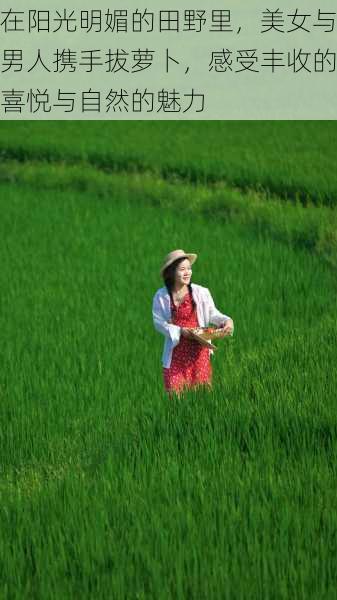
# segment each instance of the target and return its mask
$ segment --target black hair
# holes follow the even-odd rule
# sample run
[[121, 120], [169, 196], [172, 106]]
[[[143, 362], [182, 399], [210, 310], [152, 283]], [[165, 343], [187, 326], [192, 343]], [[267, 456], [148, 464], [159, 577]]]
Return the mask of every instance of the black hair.
[[[163, 273], [163, 277], [165, 284], [170, 296], [172, 302], [173, 310], [177, 310], [173, 301], [172, 290], [174, 285], [175, 277], [175, 273], [178, 266], [186, 257], [181, 257], [177, 259], [166, 268]], [[194, 309], [196, 304], [193, 297], [192, 290], [191, 281], [188, 285], [189, 292], [191, 299], [193, 307]]]

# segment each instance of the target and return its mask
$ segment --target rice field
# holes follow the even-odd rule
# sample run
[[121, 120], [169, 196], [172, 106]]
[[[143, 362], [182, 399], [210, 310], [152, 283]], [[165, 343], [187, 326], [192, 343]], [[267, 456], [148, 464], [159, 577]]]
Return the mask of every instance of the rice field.
[[[26, 156], [21, 166], [31, 174], [10, 179], [9, 161], [1, 164], [0, 189], [1, 323], [0, 436], [1, 473], [0, 599], [56, 598], [209, 599], [218, 598], [335, 599], [337, 586], [336, 550], [337, 532], [336, 459], [337, 441], [336, 400], [337, 368], [336, 271], [309, 248], [291, 244], [239, 219], [227, 219], [209, 211], [187, 210], [173, 198], [188, 192], [176, 182], [160, 186], [153, 175], [135, 178], [114, 176], [103, 184], [99, 179], [79, 190], [80, 179], [66, 179], [72, 166], [66, 162], [53, 180], [52, 164], [45, 173], [28, 165]], [[163, 390], [161, 367], [162, 336], [153, 328], [151, 310], [153, 294], [162, 284], [158, 273], [163, 256], [175, 246], [199, 253], [192, 280], [210, 288], [218, 308], [234, 318], [235, 336], [216, 342], [218, 348], [212, 358], [214, 390], [186, 392], [182, 398], [168, 401]], [[169, 206], [151, 201], [151, 180], [154, 196], [173, 199]]]
[[211, 185], [221, 181], [245, 191], [254, 189], [279, 198], [333, 207], [337, 205], [336, 141], [337, 121], [169, 121], [98, 122], [63, 121], [61, 127], [59, 121], [25, 121], [12, 123], [7, 121], [0, 124], [0, 158], [14, 158], [20, 160], [64, 161], [68, 163], [83, 160], [102, 169], [128, 172], [147, 171], [174, 181], [180, 180]]

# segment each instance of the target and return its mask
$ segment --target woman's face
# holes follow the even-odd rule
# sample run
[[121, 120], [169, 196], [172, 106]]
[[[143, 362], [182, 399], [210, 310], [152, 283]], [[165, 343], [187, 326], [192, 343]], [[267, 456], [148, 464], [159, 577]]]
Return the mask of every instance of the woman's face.
[[185, 258], [187, 259], [185, 259], [179, 263], [175, 271], [175, 283], [179, 285], [187, 285], [190, 283], [192, 272], [191, 265], [189, 259]]

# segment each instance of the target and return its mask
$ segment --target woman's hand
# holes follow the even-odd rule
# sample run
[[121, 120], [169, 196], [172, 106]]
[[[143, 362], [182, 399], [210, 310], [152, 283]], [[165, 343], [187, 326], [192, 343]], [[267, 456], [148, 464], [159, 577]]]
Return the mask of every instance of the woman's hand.
[[234, 327], [233, 321], [232, 319], [228, 319], [223, 326], [223, 329], [225, 333], [225, 335], [232, 335]]
[[193, 336], [190, 331], [189, 328], [181, 327], [181, 335], [186, 338], [189, 339], [194, 339]]

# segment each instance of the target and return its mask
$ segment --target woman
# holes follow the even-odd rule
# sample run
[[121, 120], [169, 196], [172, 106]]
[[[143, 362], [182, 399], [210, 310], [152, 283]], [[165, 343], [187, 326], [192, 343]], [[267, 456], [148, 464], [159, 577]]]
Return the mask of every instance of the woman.
[[169, 253], [165, 259], [160, 272], [166, 285], [155, 292], [153, 300], [152, 312], [154, 327], [165, 336], [164, 348], [162, 358], [164, 383], [165, 389], [170, 395], [173, 391], [179, 394], [185, 387], [190, 388], [200, 385], [205, 385], [211, 388], [212, 382], [212, 370], [210, 360], [213, 350], [201, 345], [189, 332], [189, 328], [198, 327], [206, 327], [211, 323], [217, 326], [223, 326], [226, 335], [232, 335], [234, 327], [233, 319], [217, 310], [208, 288], [191, 282], [192, 271], [191, 266], [197, 258], [196, 254], [186, 253], [180, 249]]

